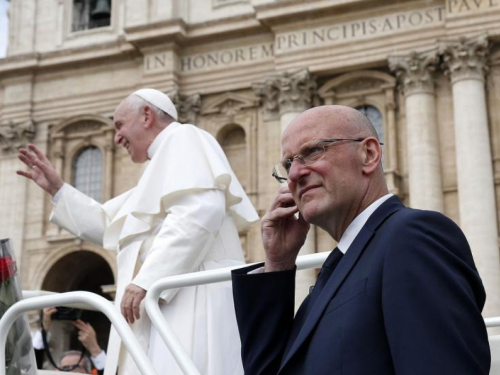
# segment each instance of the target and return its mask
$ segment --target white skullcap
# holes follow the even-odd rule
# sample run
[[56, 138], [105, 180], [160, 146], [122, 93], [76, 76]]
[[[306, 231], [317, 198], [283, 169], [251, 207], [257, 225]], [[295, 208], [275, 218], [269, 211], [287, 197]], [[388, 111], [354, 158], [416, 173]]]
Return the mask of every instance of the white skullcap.
[[140, 97], [149, 103], [155, 106], [163, 111], [176, 120], [178, 119], [177, 111], [173, 103], [169, 97], [161, 91], [155, 89], [146, 88], [140, 89], [134, 92], [132, 95], [136, 95]]

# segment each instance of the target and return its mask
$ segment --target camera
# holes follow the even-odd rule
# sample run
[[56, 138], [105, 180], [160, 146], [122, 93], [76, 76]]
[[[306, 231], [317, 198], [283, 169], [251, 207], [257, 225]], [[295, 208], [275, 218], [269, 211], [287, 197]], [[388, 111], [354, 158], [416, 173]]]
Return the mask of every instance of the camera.
[[52, 320], [67, 320], [72, 321], [80, 319], [80, 318], [82, 314], [82, 310], [74, 308], [59, 306], [55, 308], [57, 311], [51, 316]]

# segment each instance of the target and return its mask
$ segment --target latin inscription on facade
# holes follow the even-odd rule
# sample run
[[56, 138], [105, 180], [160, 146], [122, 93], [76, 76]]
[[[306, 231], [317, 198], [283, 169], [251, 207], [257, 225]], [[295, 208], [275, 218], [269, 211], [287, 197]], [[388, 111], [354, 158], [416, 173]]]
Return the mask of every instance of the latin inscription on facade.
[[500, 0], [447, 0], [447, 12], [450, 14], [456, 14], [472, 12], [482, 10], [490, 10], [494, 8], [500, 9]]
[[159, 72], [164, 71], [170, 66], [168, 58], [167, 53], [155, 53], [157, 54], [152, 54], [144, 56], [144, 69], [145, 73], [155, 73]]
[[369, 18], [343, 23], [335, 24], [297, 31], [288, 32], [277, 35], [275, 49], [277, 54], [293, 50], [329, 45], [391, 34], [401, 31], [416, 30], [427, 27], [438, 25], [444, 23], [445, 7], [434, 7], [430, 8], [396, 13], [377, 17]]
[[[233, 48], [186, 55], [179, 58], [180, 69], [182, 73], [188, 73], [200, 71], [215, 70], [273, 59], [275, 54], [333, 45], [405, 32], [438, 26], [444, 23], [446, 15], [470, 11], [496, 8], [500, 9], [500, 0], [447, 0], [446, 5], [389, 14], [342, 23], [334, 23], [317, 27], [280, 33], [276, 35], [274, 42], [268, 42]], [[149, 73], [161, 71], [167, 69], [169, 56], [160, 53], [145, 56], [145, 71]]]
[[181, 72], [190, 72], [195, 71], [226, 68], [230, 66], [241, 65], [273, 58], [274, 54], [274, 44], [269, 42], [243, 47], [209, 52], [184, 56], [180, 60]]

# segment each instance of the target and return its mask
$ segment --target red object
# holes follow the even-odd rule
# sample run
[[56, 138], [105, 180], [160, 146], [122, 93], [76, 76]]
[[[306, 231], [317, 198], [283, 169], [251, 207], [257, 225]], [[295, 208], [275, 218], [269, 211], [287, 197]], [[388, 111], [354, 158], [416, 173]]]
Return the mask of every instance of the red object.
[[0, 258], [0, 282], [6, 281], [6, 280], [15, 275], [16, 268], [15, 263], [10, 257], [2, 257], [4, 258]]

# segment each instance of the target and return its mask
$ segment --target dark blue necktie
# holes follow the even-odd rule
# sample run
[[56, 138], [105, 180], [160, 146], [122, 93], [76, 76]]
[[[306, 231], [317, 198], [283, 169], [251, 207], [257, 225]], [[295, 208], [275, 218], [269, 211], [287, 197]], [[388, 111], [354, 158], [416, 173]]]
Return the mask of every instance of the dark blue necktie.
[[311, 292], [306, 298], [300, 307], [295, 317], [285, 351], [285, 354], [289, 350], [305, 321], [316, 301], [333, 272], [342, 258], [344, 254], [336, 247], [327, 258], [322, 267], [318, 276], [316, 283]]
[[324, 287], [328, 281], [331, 275], [335, 269], [342, 258], [344, 254], [336, 247], [331, 253], [326, 260], [323, 265], [318, 276], [316, 283], [312, 290], [308, 303], [307, 309], [308, 313], [310, 309], [313, 306]]

